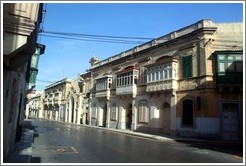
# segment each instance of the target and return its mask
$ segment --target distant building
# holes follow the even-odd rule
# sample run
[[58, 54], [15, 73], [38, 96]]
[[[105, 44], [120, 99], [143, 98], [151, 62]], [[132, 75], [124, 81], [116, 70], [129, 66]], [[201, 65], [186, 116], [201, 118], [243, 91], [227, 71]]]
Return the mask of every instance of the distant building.
[[80, 124], [81, 122], [82, 108], [82, 100], [81, 92], [78, 81], [75, 81], [71, 79], [67, 78], [66, 78], [51, 84], [45, 88], [44, 109], [44, 114], [43, 118], [53, 120], [67, 122]]
[[43, 108], [44, 104], [43, 103], [44, 97], [44, 93], [42, 92], [33, 91], [33, 93], [29, 93], [27, 96], [26, 110], [25, 114], [26, 118], [33, 117], [39, 118], [43, 118], [43, 113], [44, 115]]
[[121, 129], [126, 129], [151, 133], [163, 133], [188, 137], [204, 138], [209, 139], [219, 139], [231, 141], [242, 141], [243, 128], [242, 124], [243, 116], [242, 104], [243, 100], [243, 86], [242, 82], [243, 74], [243, 23], [214, 23], [210, 20], [202, 20], [193, 24], [141, 45], [101, 61], [93, 57], [91, 61], [91, 68], [84, 74], [80, 75], [83, 85], [83, 106], [87, 113], [90, 125]]
[[13, 150], [14, 146], [16, 140], [20, 139], [21, 134], [22, 122], [24, 116], [26, 92], [26, 86], [27, 80], [26, 76], [29, 71], [28, 66], [30, 62], [31, 58], [35, 53], [37, 37], [39, 29], [39, 26], [42, 20], [43, 10], [43, 5], [39, 3], [3, 3], [3, 71], [3, 162], [6, 162], [8, 157], [9, 152]]

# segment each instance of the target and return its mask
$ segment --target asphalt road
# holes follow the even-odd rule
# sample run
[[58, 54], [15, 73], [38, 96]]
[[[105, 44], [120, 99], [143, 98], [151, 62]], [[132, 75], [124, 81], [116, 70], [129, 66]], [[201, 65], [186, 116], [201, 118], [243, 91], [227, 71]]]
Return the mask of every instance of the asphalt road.
[[33, 123], [35, 130], [35, 135], [32, 147], [32, 163], [242, 163], [243, 159], [242, 158], [226, 152], [217, 151], [215, 147], [213, 151], [211, 148], [206, 148], [206, 145], [197, 145], [174, 142], [166, 142], [144, 138], [94, 128], [69, 125], [62, 123], [34, 119]]

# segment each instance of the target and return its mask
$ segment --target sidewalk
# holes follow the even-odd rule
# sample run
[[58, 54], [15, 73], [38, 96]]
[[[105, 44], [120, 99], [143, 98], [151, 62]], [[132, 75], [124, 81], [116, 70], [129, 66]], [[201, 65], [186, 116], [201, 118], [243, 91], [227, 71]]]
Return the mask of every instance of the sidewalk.
[[23, 125], [21, 137], [21, 140], [15, 143], [15, 145], [14, 149], [10, 154], [7, 163], [29, 163], [31, 162], [32, 154], [32, 146], [34, 131], [32, 124], [32, 120], [28, 119], [23, 121]]

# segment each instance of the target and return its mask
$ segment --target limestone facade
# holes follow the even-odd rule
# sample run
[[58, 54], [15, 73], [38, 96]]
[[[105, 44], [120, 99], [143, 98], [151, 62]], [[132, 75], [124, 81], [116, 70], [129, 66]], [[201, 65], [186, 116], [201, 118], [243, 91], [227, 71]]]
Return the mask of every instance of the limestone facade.
[[44, 117], [44, 113], [43, 109], [44, 105], [43, 100], [44, 102], [44, 93], [42, 92], [38, 92], [34, 91], [34, 93], [31, 93], [27, 95], [26, 112], [25, 116], [26, 116], [27, 120], [30, 117], [42, 118]]
[[82, 96], [80, 88], [80, 82], [67, 78], [65, 78], [50, 85], [45, 88], [44, 93], [45, 91], [44, 104], [44, 114], [43, 118], [53, 120], [66, 122], [79, 124], [84, 122], [83, 118], [82, 105]]
[[[214, 23], [210, 20], [201, 20], [191, 25], [170, 33], [166, 35], [101, 61], [94, 57], [90, 61], [91, 65], [90, 69], [85, 74], [81, 74], [80, 77], [84, 85], [83, 94], [83, 106], [87, 108], [90, 125], [121, 129], [129, 129], [135, 131], [139, 131], [153, 133], [163, 133], [191, 137], [207, 138], [211, 139], [233, 139], [238, 140], [242, 138], [242, 120], [241, 116], [236, 116], [236, 120], [225, 121], [221, 104], [225, 103], [229, 104], [236, 103], [236, 112], [240, 115], [242, 114], [242, 83], [231, 84], [232, 90], [228, 92], [224, 85], [218, 90], [219, 85], [216, 81], [217, 77], [216, 56], [215, 51], [231, 51], [230, 55], [237, 56], [239, 61], [243, 61], [243, 23], [232, 23], [220, 24]], [[229, 125], [236, 125], [236, 129], [224, 129], [225, 122]], [[232, 132], [236, 133], [235, 139], [228, 136]], [[222, 136], [227, 134], [227, 138]], [[239, 65], [240, 70], [243, 67]], [[239, 49], [239, 54], [233, 52], [238, 52]], [[224, 94], [222, 98], [222, 91]]]
[[[90, 59], [91, 66], [85, 73], [79, 74], [78, 80], [74, 81], [67, 79], [60, 81], [49, 86], [45, 90], [45, 102], [44, 100], [46, 114], [45, 118], [72, 123], [81, 123], [96, 126], [119, 129], [125, 129], [150, 133], [162, 133], [181, 136], [211, 139], [222, 139], [232, 141], [242, 141], [243, 125], [243, 113], [242, 109], [243, 95], [242, 71], [243, 65], [243, 23], [230, 23], [222, 24], [214, 23], [210, 20], [201, 20], [191, 25], [158, 38], [103, 60], [93, 57]], [[225, 82], [229, 79], [234, 78], [238, 81]]]

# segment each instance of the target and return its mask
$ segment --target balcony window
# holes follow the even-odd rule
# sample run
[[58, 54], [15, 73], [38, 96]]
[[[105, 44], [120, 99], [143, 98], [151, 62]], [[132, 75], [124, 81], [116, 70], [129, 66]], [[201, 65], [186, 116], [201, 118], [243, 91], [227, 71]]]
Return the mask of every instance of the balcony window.
[[176, 70], [174, 65], [173, 67], [172, 64], [163, 64], [161, 65], [160, 65], [148, 68], [147, 71], [147, 82], [149, 83], [153, 82], [166, 80], [169, 79], [174, 79], [176, 76], [176, 72], [175, 74]]
[[120, 74], [118, 74], [117, 77], [117, 87], [129, 85], [132, 85], [133, 83], [133, 71], [131, 71], [126, 73]]
[[213, 54], [215, 54], [216, 72], [216, 76], [217, 84], [225, 85], [226, 84], [242, 84], [243, 82], [243, 55], [242, 51], [217, 51]]
[[106, 90], [111, 87], [112, 80], [111, 77], [106, 77], [98, 79], [96, 81], [96, 90], [98, 91], [102, 90]]
[[188, 56], [182, 57], [182, 77], [184, 78], [188, 78], [193, 76], [193, 74], [192, 69], [193, 71], [192, 64], [192, 55], [190, 55]]
[[225, 72], [226, 70], [226, 63], [224, 62], [219, 62], [219, 72]]

